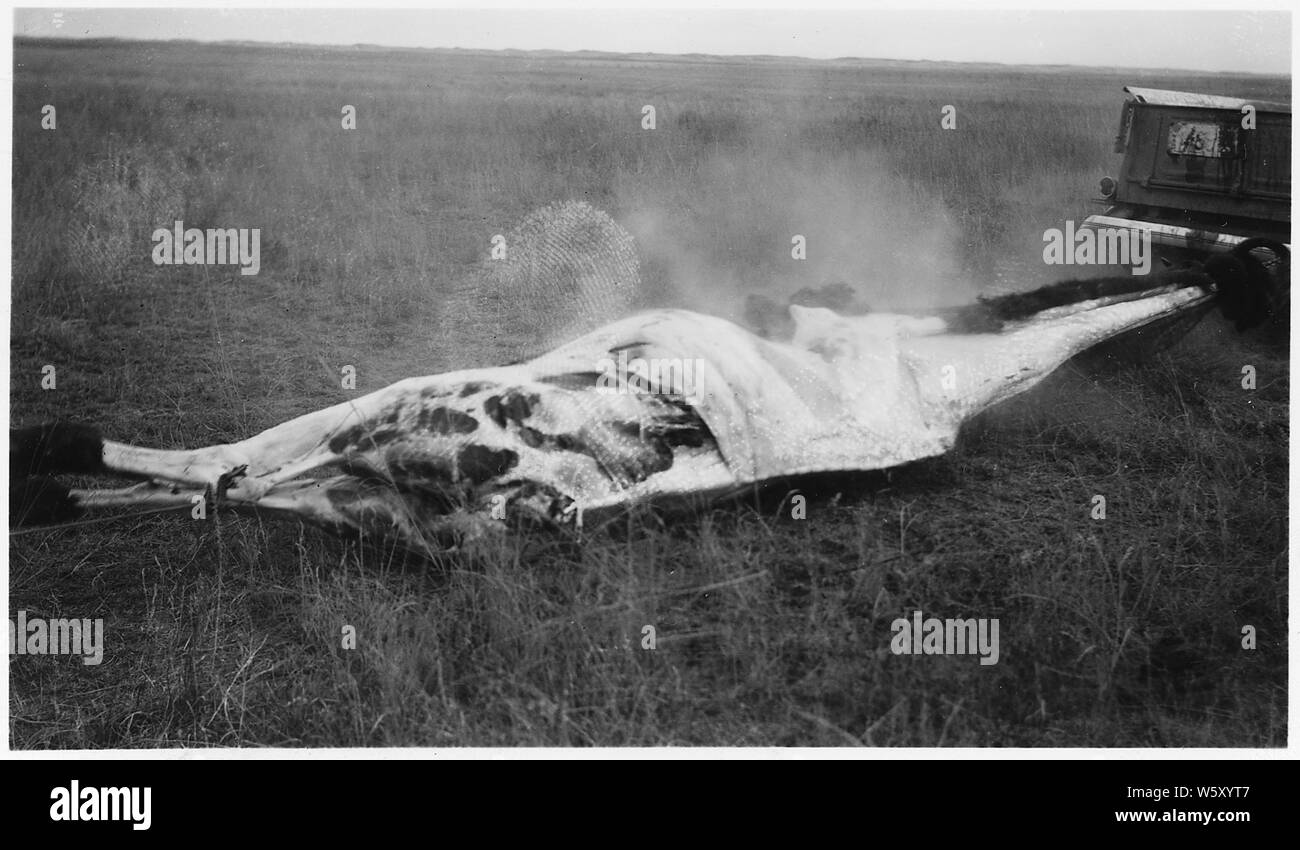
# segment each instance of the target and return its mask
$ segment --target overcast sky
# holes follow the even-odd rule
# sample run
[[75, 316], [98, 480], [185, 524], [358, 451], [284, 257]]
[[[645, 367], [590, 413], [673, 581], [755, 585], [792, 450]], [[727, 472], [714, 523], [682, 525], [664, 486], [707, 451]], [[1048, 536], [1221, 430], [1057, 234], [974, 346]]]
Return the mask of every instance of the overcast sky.
[[640, 8], [588, 10], [426, 9], [144, 9], [16, 9], [16, 34], [36, 36], [265, 41], [322, 44], [367, 44], [420, 47], [504, 48], [673, 53], [769, 54], [825, 58], [845, 56], [875, 58], [1083, 65], [1103, 67], [1160, 67], [1216, 71], [1290, 73], [1291, 63], [1291, 15], [1287, 12], [1201, 12], [1174, 6], [1162, 11], [1029, 11], [845, 10], [813, 11], [713, 9], [698, 11]]

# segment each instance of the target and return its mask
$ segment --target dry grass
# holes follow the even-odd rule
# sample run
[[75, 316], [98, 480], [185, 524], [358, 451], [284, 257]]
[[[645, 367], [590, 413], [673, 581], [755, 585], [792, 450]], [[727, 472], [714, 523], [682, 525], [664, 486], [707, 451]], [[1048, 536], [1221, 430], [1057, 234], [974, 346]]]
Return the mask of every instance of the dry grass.
[[[640, 511], [578, 540], [531, 536], [424, 564], [296, 527], [228, 516], [204, 524], [164, 515], [11, 538], [10, 606], [37, 615], [105, 618], [105, 664], [27, 656], [12, 663], [11, 744], [16, 747], [351, 745], [1280, 745], [1285, 744], [1288, 356], [1208, 321], [1158, 361], [1093, 375], [1072, 365], [1038, 390], [974, 422], [954, 453], [876, 478], [796, 482], [811, 497], [807, 520], [791, 520], [784, 483], [729, 506], [670, 517]], [[1289, 81], [895, 64], [663, 62], [442, 53], [21, 42], [16, 46], [12, 408], [15, 425], [72, 417], [139, 444], [178, 446], [230, 440], [342, 398], [337, 367], [356, 364], [359, 391], [484, 359], [451, 331], [474, 303], [462, 286], [496, 234], [542, 204], [574, 197], [603, 208], [634, 231], [643, 250], [644, 302], [681, 304], [739, 316], [743, 297], [847, 279], [875, 306], [954, 302], [1007, 279], [1025, 287], [1058, 276], [1034, 260], [1044, 228], [1084, 216], [1095, 179], [1115, 164], [1110, 148], [1123, 83], [1289, 98]], [[262, 274], [151, 265], [149, 232], [178, 218], [190, 226], [262, 227]], [[918, 608], [933, 615], [1001, 618], [1002, 662], [891, 656], [889, 622]], [[809, 261], [789, 263], [790, 233], [808, 236]], [[357, 105], [361, 130], [339, 130], [342, 104]], [[938, 130], [939, 108], [957, 105], [959, 130]], [[58, 366], [58, 390], [39, 390], [41, 364]], [[640, 130], [642, 104], [658, 104], [658, 130]], [[58, 131], [39, 129], [43, 103], [58, 106]], [[1260, 389], [1240, 389], [1240, 367], [1257, 366]], [[1089, 519], [1091, 496], [1107, 495], [1108, 519]], [[1242, 625], [1258, 628], [1259, 649], [1240, 649]], [[341, 649], [342, 626], [356, 626], [358, 649]], [[659, 647], [641, 650], [641, 629], [654, 624]]]

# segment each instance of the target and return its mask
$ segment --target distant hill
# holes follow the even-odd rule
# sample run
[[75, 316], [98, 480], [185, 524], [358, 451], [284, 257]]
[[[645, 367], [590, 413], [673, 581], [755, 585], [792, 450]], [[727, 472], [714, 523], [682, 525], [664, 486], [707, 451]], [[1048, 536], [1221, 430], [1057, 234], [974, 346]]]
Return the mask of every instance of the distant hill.
[[707, 54], [621, 53], [591, 50], [566, 51], [552, 50], [403, 47], [368, 44], [334, 45], [242, 40], [212, 41], [182, 40], [150, 40], [103, 38], [51, 38], [23, 36], [14, 38], [15, 46], [34, 45], [87, 49], [98, 46], [139, 44], [154, 49], [164, 44], [190, 48], [198, 46], [235, 48], [249, 50], [286, 50], [347, 53], [405, 54], [416, 53], [459, 56], [511, 57], [536, 61], [556, 60], [590, 62], [718, 65], [723, 66], [750, 65], [869, 69], [903, 69], [921, 71], [1003, 70], [1007, 72], [1048, 74], [1087, 73], [1123, 74], [1135, 78], [1180, 74], [1194, 74], [1199, 77], [1257, 77], [1275, 79], [1290, 76], [1225, 72], [1196, 71], [1174, 68], [1132, 68], [1067, 65], [1040, 65], [950, 61], [931, 59], [890, 59], [863, 57], [840, 57], [828, 59], [769, 55], [715, 55]]

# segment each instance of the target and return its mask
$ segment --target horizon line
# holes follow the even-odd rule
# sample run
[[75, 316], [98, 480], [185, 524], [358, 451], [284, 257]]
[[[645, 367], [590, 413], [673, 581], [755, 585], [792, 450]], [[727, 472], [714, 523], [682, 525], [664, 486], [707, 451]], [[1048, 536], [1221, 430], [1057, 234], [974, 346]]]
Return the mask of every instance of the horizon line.
[[663, 53], [655, 51], [613, 51], [590, 48], [568, 50], [556, 48], [501, 48], [389, 45], [365, 42], [347, 44], [315, 42], [269, 41], [254, 39], [217, 39], [124, 37], [120, 36], [87, 36], [14, 34], [14, 42], [61, 42], [75, 45], [103, 42], [163, 44], [232, 45], [274, 48], [317, 48], [335, 50], [368, 49], [409, 52], [457, 51], [474, 53], [509, 54], [593, 55], [615, 57], [705, 58], [715, 60], [786, 60], [809, 63], [834, 63], [863, 62], [906, 64], [937, 64], [1007, 68], [1059, 68], [1112, 73], [1135, 71], [1147, 73], [1164, 72], [1205, 76], [1228, 76], [1291, 79], [1291, 73], [1223, 70], [1218, 71], [1164, 66], [1098, 66], [1067, 63], [1051, 64], [963, 60], [895, 58], [848, 56], [822, 58], [788, 54], [757, 54]]

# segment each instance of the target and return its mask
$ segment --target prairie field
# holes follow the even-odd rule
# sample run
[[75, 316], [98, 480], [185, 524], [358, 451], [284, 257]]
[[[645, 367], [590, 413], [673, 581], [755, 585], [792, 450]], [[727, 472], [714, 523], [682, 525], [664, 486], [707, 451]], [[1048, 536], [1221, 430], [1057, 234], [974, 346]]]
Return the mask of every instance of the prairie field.
[[[1213, 313], [1173, 347], [1136, 363], [1068, 364], [1042, 385], [971, 422], [952, 453], [881, 474], [774, 482], [735, 502], [673, 514], [641, 508], [582, 534], [522, 534], [426, 559], [256, 517], [157, 513], [10, 535], [10, 614], [104, 619], [104, 663], [54, 656], [10, 656], [12, 748], [447, 746], [1284, 746], [1286, 742], [1289, 354], [1285, 340], [1235, 331]], [[740, 320], [751, 293], [781, 301], [799, 289], [846, 282], [876, 309], [919, 310], [1060, 280], [1077, 272], [1042, 264], [1043, 230], [1090, 215], [1097, 180], [1120, 164], [1113, 147], [1125, 84], [1290, 101], [1290, 79], [1189, 73], [848, 60], [639, 56], [19, 39], [15, 44], [10, 412], [14, 428], [61, 419], [95, 424], [110, 438], [163, 449], [224, 443], [409, 376], [505, 362], [546, 346], [565, 306], [507, 333], [478, 285], [493, 239], [542, 206], [576, 199], [606, 212], [636, 238], [642, 280], [631, 306], [679, 305]], [[154, 265], [151, 234], [179, 219], [188, 227], [261, 228], [261, 271], [245, 277], [235, 266]], [[890, 623], [919, 609], [927, 616], [998, 618], [1001, 658], [893, 655]], [[792, 517], [790, 494], [807, 495], [807, 518]], [[791, 234], [806, 236], [807, 259], [791, 258]], [[355, 366], [356, 390], [339, 385], [342, 365]], [[1255, 366], [1257, 387], [1242, 388], [1243, 366]], [[344, 106], [355, 107], [356, 130], [341, 127]], [[941, 129], [944, 106], [955, 108], [956, 129]], [[1106, 497], [1106, 518], [1093, 519], [1093, 496]], [[57, 387], [42, 389], [43, 367], [54, 366]], [[55, 106], [56, 128], [42, 128], [44, 106]]]

